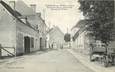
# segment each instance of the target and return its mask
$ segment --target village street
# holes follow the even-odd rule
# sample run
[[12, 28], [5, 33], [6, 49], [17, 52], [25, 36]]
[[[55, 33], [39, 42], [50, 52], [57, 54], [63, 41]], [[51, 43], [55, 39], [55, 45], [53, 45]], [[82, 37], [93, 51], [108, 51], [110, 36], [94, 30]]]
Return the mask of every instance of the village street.
[[0, 72], [93, 72], [92, 70], [85, 66], [81, 63], [70, 53], [65, 49], [63, 50], [54, 50], [46, 52], [39, 52], [33, 53], [35, 54], [20, 56], [22, 57], [13, 58], [8, 61], [0, 63]]

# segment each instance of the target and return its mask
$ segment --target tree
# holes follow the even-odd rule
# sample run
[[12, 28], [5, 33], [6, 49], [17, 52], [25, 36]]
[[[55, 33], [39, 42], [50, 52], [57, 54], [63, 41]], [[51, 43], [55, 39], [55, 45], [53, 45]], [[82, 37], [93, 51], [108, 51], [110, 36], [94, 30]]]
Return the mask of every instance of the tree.
[[92, 31], [92, 34], [95, 38], [95, 40], [99, 40], [106, 44], [110, 44], [109, 43], [112, 39], [111, 40], [112, 29], [113, 31], [114, 20], [113, 22], [114, 18], [114, 0], [107, 0], [109, 1], [105, 0], [99, 0], [101, 1], [97, 0], [79, 0], [80, 6], [80, 8], [79, 8], [83, 13], [84, 17], [85, 15], [85, 20], [87, 20], [87, 21], [86, 25], [88, 26], [87, 30], [90, 31]]
[[65, 43], [66, 42], [70, 42], [71, 41], [71, 37], [69, 33], [66, 33], [64, 36]]

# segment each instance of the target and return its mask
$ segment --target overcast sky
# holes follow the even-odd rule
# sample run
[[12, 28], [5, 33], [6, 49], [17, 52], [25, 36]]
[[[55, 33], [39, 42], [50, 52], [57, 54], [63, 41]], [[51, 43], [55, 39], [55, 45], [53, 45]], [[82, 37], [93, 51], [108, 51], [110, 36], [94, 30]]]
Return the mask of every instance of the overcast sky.
[[[67, 32], [67, 28], [68, 26], [69, 30], [82, 18], [83, 18], [83, 17], [78, 9], [79, 8], [79, 4], [77, 0], [23, 0], [25, 3], [30, 4], [37, 4], [37, 12], [41, 12], [42, 13], [42, 17], [45, 18], [47, 25], [49, 25], [51, 28], [54, 24], [55, 25], [59, 26], [61, 30], [65, 33]], [[54, 10], [52, 9], [53, 7], [56, 8], [55, 4], [56, 5], [63, 5], [63, 8], [60, 10]], [[61, 7], [57, 8], [60, 9], [60, 8]], [[67, 10], [62, 10], [65, 9]]]

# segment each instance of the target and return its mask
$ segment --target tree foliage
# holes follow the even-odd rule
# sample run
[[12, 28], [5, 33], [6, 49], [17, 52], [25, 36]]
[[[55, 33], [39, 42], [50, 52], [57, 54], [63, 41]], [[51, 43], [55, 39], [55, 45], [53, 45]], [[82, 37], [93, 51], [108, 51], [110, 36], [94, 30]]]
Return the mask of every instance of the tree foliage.
[[114, 0], [107, 0], [109, 1], [105, 0], [79, 0], [80, 6], [80, 8], [79, 8], [83, 13], [84, 17], [85, 15], [85, 21], [86, 19], [88, 23], [85, 24], [88, 26], [87, 30], [92, 31], [92, 35], [94, 36], [96, 40], [100, 40], [104, 43], [108, 44], [112, 39], [111, 38], [112, 31], [114, 23], [113, 19], [114, 21]]
[[65, 43], [66, 42], [70, 42], [71, 38], [71, 35], [68, 33], [67, 32], [64, 36]]

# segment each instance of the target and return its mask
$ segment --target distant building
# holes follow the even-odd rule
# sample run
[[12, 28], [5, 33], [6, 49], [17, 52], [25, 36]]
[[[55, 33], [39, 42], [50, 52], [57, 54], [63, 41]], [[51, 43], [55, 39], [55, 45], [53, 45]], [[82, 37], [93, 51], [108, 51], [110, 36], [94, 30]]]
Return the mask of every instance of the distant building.
[[78, 51], [82, 53], [88, 54], [89, 52], [90, 47], [90, 43], [94, 42], [93, 38], [91, 38], [93, 37], [89, 35], [90, 33], [91, 32], [84, 30], [86, 29], [85, 25], [84, 25], [86, 21], [82, 20], [79, 22], [78, 23], [76, 26], [71, 29], [71, 33], [73, 41], [72, 44], [73, 47], [72, 48], [77, 50]]
[[[14, 2], [16, 1], [11, 1], [8, 3], [3, 2], [5, 1], [0, 1], [0, 44], [1, 44], [3, 48], [1, 54], [2, 56], [13, 55], [21, 55], [25, 53], [29, 53], [33, 51], [36, 51], [41, 49], [41, 43], [42, 44], [44, 44], [45, 36], [46, 38], [45, 34], [45, 30], [46, 26], [44, 21], [41, 17], [41, 14], [40, 13], [36, 13], [35, 8], [36, 10], [36, 5], [31, 5], [30, 7], [26, 5], [23, 1], [19, 0], [18, 1]], [[41, 42], [41, 37], [43, 40], [43, 42]], [[42, 46], [46, 46], [44, 45], [42, 45]], [[42, 47], [42, 48], [46, 48], [44, 47]]]
[[[91, 31], [84, 30], [87, 28], [85, 24], [87, 22], [84, 20], [82, 20], [79, 22], [78, 23], [75, 27], [73, 27], [71, 31], [72, 31], [71, 34], [73, 37], [73, 49], [74, 49], [85, 54], [89, 54], [90, 50], [90, 44], [94, 44], [93, 43], [97, 45], [98, 46], [102, 47], [102, 43], [103, 44], [100, 40], [95, 40], [91, 34]], [[111, 34], [112, 41], [110, 41], [110, 45], [109, 43], [108, 48], [115, 48], [115, 24], [113, 30]]]
[[55, 27], [51, 28], [47, 34], [48, 42], [47, 47], [55, 49], [62, 48], [64, 43], [64, 33], [58, 28], [60, 27], [54, 26]]

